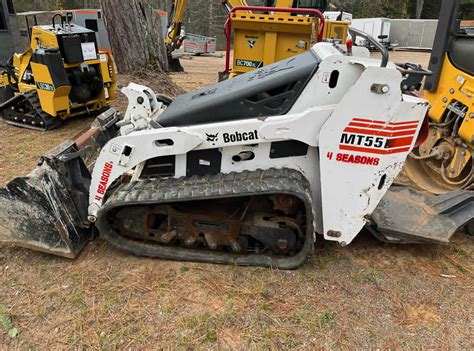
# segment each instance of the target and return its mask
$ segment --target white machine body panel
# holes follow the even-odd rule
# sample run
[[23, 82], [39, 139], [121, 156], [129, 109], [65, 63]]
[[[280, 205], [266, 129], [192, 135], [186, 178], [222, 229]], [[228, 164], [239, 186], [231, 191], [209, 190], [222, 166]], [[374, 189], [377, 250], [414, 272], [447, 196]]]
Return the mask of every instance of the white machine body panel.
[[[401, 76], [392, 63], [386, 68], [379, 68], [381, 61], [368, 58], [366, 50], [357, 50], [358, 56], [347, 56], [339, 49], [328, 43], [318, 43], [312, 51], [322, 59], [317, 71], [309, 81], [289, 112], [284, 115], [244, 119], [235, 121], [141, 130], [133, 131], [126, 135], [112, 139], [102, 150], [92, 174], [88, 212], [90, 221], [95, 221], [111, 184], [126, 173], [134, 172], [132, 179], [138, 179], [146, 161], [157, 157], [175, 155], [175, 178], [187, 176], [186, 155], [191, 151], [211, 149], [218, 149], [222, 156], [220, 173], [239, 172], [275, 168], [288, 168], [297, 170], [305, 176], [311, 186], [312, 200], [316, 232], [324, 235], [326, 239], [348, 244], [359, 233], [365, 222], [401, 169], [406, 157], [413, 147], [428, 105], [424, 100], [402, 95], [400, 89]], [[271, 157], [272, 144], [280, 141], [297, 141], [307, 146], [307, 152], [295, 156], [279, 158]], [[198, 163], [204, 167], [210, 162], [203, 157]], [[135, 87], [137, 91], [144, 91], [143, 87]], [[132, 99], [129, 104], [137, 104]]]
[[320, 131], [320, 155], [323, 223], [325, 238], [347, 244], [353, 240], [356, 234], [352, 228], [362, 228], [368, 217], [374, 210], [402, 168], [408, 154], [414, 146], [428, 106], [424, 100], [400, 95], [401, 75], [397, 70], [369, 67], [364, 72], [356, 84], [349, 90]]

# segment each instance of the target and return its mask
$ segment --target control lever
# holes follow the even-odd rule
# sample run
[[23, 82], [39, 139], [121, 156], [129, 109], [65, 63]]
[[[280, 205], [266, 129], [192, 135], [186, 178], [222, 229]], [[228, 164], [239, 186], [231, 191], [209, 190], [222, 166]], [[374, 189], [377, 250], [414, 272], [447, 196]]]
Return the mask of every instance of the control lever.
[[432, 76], [433, 72], [429, 70], [423, 68], [421, 64], [409, 63], [405, 63], [401, 64], [396, 64], [397, 68], [402, 74], [404, 79], [403, 79], [401, 84], [401, 88], [404, 93], [408, 92], [419, 91], [421, 88], [423, 79], [427, 76]]

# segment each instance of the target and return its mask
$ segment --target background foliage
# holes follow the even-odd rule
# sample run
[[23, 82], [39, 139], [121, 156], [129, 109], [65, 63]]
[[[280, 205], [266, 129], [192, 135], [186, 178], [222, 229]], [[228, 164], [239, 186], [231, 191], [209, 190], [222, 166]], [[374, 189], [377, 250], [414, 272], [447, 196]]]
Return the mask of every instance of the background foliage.
[[[421, 18], [430, 19], [434, 19], [438, 18], [441, 0], [330, 0], [331, 8], [335, 10], [342, 10], [348, 12], [353, 13], [354, 18], [381, 17], [396, 18], [416, 18], [416, 12], [417, 4], [422, 3]], [[65, 9], [80, 8], [97, 8], [100, 0], [13, 0], [18, 12], [37, 10], [50, 10], [57, 9], [61, 7]], [[461, 0], [462, 6], [462, 11], [464, 19], [474, 19], [474, 0]], [[144, 0], [149, 2], [154, 6], [158, 8], [167, 8], [171, 1], [169, 0]], [[248, 2], [254, 4], [263, 3], [263, 0], [248, 0]], [[208, 0], [217, 4], [222, 0]], [[191, 0], [189, 7], [194, 2]]]

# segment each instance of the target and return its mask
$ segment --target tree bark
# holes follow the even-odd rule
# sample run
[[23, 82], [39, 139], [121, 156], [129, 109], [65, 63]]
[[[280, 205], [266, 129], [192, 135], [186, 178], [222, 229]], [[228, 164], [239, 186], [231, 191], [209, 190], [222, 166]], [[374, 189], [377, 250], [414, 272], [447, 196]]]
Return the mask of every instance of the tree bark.
[[416, 3], [416, 19], [420, 19], [422, 14], [424, 4], [424, 0], [417, 0]]
[[124, 73], [130, 73], [146, 67], [161, 71], [168, 71], [168, 65], [167, 54], [161, 27], [160, 17], [156, 15], [154, 10], [149, 4], [136, 0], [100, 0], [103, 15], [114, 58], [119, 72]]

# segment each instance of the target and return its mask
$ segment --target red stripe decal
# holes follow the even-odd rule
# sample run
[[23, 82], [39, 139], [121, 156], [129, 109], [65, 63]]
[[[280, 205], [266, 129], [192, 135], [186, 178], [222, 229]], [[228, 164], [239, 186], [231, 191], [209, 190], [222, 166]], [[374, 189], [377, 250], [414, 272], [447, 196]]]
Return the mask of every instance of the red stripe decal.
[[88, 10], [74, 10], [75, 13], [80, 14], [85, 14], [98, 15], [96, 14], [100, 11]]
[[418, 125], [419, 123], [418, 121], [414, 121], [396, 122], [388, 122], [377, 120], [373, 120], [358, 118], [353, 118], [353, 121], [360, 122], [369, 123], [389, 125], [402, 125], [413, 124]]
[[351, 122], [350, 121], [349, 126], [366, 128], [384, 130], [394, 131], [401, 130], [415, 129], [416, 131], [417, 125], [397, 126], [386, 126], [370, 124], [363, 123], [357, 122]]
[[387, 148], [391, 148], [402, 147], [411, 146], [411, 145], [413, 141], [413, 137], [403, 137], [401, 138], [391, 139], [388, 141]]
[[399, 153], [403, 152], [407, 152], [411, 149], [408, 147], [399, 148], [393, 149], [377, 149], [367, 148], [355, 146], [344, 145], [340, 145], [340, 150], [354, 151], [367, 153], [378, 154], [382, 154], [382, 155]]
[[416, 130], [411, 130], [399, 132], [392, 132], [380, 130], [373, 130], [372, 130], [347, 127], [343, 131], [349, 133], [354, 133], [368, 135], [384, 136], [388, 137], [409, 136], [414, 136], [416, 132]]

